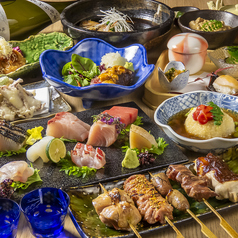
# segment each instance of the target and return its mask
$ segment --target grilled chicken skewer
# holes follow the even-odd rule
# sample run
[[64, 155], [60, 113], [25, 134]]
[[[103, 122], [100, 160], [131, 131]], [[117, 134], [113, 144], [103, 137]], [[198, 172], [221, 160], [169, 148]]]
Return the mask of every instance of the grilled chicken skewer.
[[[207, 185], [208, 185], [206, 180], [198, 177], [193, 174], [185, 165], [170, 165], [167, 170], [166, 175], [171, 179], [180, 183], [182, 188], [183, 188], [188, 195], [198, 201], [202, 201], [204, 199], [208, 199], [209, 197], [213, 197], [217, 195], [217, 194], [208, 188]], [[208, 237], [211, 238], [216, 238], [216, 236], [206, 227], [204, 223], [202, 223], [200, 219], [198, 219], [196, 215], [192, 213], [190, 209], [186, 209], [187, 212], [200, 224], [202, 233]]]
[[[195, 162], [195, 169], [198, 176], [206, 178], [209, 183], [209, 186], [213, 188], [218, 195], [216, 198], [219, 199], [228, 199], [233, 202], [238, 202], [238, 175], [233, 172], [233, 171], [229, 169], [228, 165], [223, 162], [219, 157], [213, 155], [213, 154], [209, 153], [206, 157], [199, 157]], [[220, 220], [220, 224], [223, 228], [231, 237], [236, 238], [238, 237], [238, 233], [233, 229], [219, 213], [204, 199], [204, 203], [211, 209]]]
[[126, 192], [117, 188], [115, 188], [108, 192], [101, 183], [100, 185], [104, 193], [100, 195], [92, 201], [94, 207], [101, 221], [109, 227], [113, 227], [118, 230], [131, 230], [131, 228], [138, 238], [142, 238], [137, 231], [134, 226], [141, 221], [141, 216], [138, 210], [134, 205], [134, 202]]

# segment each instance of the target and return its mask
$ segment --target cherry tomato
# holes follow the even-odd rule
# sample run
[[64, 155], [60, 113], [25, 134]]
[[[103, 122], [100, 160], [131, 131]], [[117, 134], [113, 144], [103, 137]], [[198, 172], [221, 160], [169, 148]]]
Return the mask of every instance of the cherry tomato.
[[213, 120], [213, 116], [211, 112], [210, 112], [213, 108], [214, 107], [203, 105], [199, 105], [201, 106], [198, 106], [196, 110], [193, 114], [193, 118], [194, 120], [199, 122], [201, 124], [205, 124], [209, 121]]

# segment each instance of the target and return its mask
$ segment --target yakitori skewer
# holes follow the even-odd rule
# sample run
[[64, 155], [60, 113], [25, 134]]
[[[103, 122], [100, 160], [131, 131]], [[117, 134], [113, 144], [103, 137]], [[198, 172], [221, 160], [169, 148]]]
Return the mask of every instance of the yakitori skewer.
[[[182, 165], [170, 165], [167, 170], [166, 173], [167, 177], [180, 183], [182, 187], [188, 195], [188, 196], [192, 197], [198, 201], [202, 201], [203, 198], [207, 198], [216, 196], [217, 194], [208, 188], [207, 185], [206, 181], [201, 180], [201, 179], [193, 174], [186, 166]], [[200, 224], [202, 233], [208, 237], [210, 238], [210, 237], [214, 238], [216, 237], [207, 227], [200, 219], [198, 219], [196, 215], [188, 208], [186, 208], [186, 212], [187, 212]]]
[[[206, 176], [206, 180], [210, 181], [212, 187], [218, 195], [218, 199], [228, 199], [233, 202], [238, 202], [238, 175], [231, 170], [229, 168], [226, 163], [221, 160], [220, 157], [216, 156], [210, 153], [205, 157], [200, 157], [195, 160], [195, 169], [198, 176], [202, 178]], [[238, 238], [238, 234], [226, 221], [210, 204], [207, 200], [203, 198], [203, 201], [210, 209], [220, 220], [220, 226], [233, 238]]]
[[[142, 238], [136, 229], [133, 225], [129, 223], [130, 227], [135, 234], [138, 238]], [[99, 184], [100, 186], [104, 192], [104, 193], [108, 193], [108, 192], [105, 188], [100, 182]]]

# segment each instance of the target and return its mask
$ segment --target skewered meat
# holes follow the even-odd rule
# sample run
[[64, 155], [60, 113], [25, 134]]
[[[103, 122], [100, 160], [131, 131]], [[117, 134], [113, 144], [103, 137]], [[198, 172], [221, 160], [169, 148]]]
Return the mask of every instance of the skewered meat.
[[173, 219], [173, 215], [172, 214], [173, 208], [156, 190], [152, 183], [148, 181], [146, 177], [143, 175], [134, 175], [130, 177], [124, 182], [124, 189], [133, 199], [136, 203], [141, 214], [144, 218], [144, 220], [148, 222], [149, 224], [153, 224], [160, 221], [161, 225], [165, 223], [165, 217], [166, 215], [169, 219]]
[[108, 226], [113, 227], [118, 230], [131, 230], [130, 225], [136, 226], [135, 225], [140, 222], [141, 218], [141, 216], [138, 210], [134, 205], [134, 202], [126, 192], [117, 188], [115, 188], [110, 191], [102, 194], [100, 195], [92, 201], [93, 205], [94, 206], [96, 211], [99, 216], [100, 220]]
[[151, 180], [153, 184], [160, 194], [164, 197], [166, 196], [166, 198], [171, 205], [181, 211], [185, 211], [190, 208], [189, 202], [188, 201], [184, 195], [177, 190], [172, 188], [172, 187], [168, 178], [165, 173], [159, 173], [157, 174], [151, 178]]
[[170, 165], [166, 171], [166, 175], [171, 179], [176, 181], [180, 183], [182, 188], [183, 188], [188, 195], [188, 196], [193, 198], [198, 201], [202, 201], [203, 198], [206, 199], [210, 198], [218, 195], [213, 191], [208, 188], [208, 184], [206, 180], [206, 179], [196, 176], [184, 165], [179, 164], [181, 165]]
[[233, 202], [237, 202], [238, 200], [238, 175], [233, 172], [233, 171], [229, 169], [228, 165], [223, 162], [220, 158], [216, 156], [211, 153], [210, 153], [205, 157], [200, 157], [196, 160], [195, 165], [195, 169], [197, 172], [198, 176], [206, 178], [209, 182], [212, 189], [213, 188], [218, 195], [216, 198], [220, 200], [223, 199], [228, 199]]

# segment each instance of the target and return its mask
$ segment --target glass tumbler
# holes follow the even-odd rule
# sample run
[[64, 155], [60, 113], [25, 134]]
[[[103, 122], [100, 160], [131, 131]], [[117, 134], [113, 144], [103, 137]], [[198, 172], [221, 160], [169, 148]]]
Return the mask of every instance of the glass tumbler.
[[20, 209], [17, 203], [12, 200], [5, 198], [1, 198], [0, 201], [0, 237], [3, 238], [12, 238], [16, 237], [17, 232], [17, 228], [19, 220], [20, 214]]
[[34, 190], [25, 195], [21, 200], [20, 205], [21, 209], [25, 216], [31, 231], [34, 236], [39, 237], [47, 237], [47, 238], [59, 236], [63, 230], [65, 217], [66, 217], [69, 204], [70, 200], [68, 195], [60, 189], [54, 188], [45, 187], [47, 188], [42, 188]]

